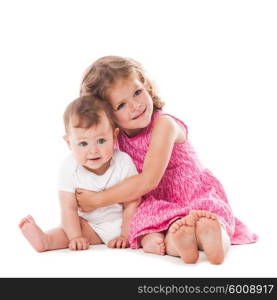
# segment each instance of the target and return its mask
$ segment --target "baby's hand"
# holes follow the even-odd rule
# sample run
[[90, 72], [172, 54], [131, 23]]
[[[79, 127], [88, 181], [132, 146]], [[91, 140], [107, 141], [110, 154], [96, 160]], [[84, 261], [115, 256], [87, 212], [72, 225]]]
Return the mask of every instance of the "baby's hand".
[[87, 250], [89, 246], [89, 244], [88, 239], [82, 236], [77, 236], [79, 237], [76, 237], [70, 240], [69, 245], [69, 249], [72, 250]]
[[110, 248], [128, 248], [129, 246], [128, 239], [125, 237], [121, 235], [122, 236], [119, 236], [112, 240], [108, 242], [107, 246]]

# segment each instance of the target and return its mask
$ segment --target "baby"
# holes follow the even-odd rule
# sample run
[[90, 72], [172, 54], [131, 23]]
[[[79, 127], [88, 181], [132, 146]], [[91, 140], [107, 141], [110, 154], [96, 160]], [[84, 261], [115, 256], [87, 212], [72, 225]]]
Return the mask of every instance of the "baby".
[[131, 218], [136, 209], [139, 199], [121, 204], [115, 204], [97, 209], [89, 213], [78, 211], [75, 189], [84, 189], [99, 192], [111, 187], [128, 177], [137, 174], [137, 170], [129, 155], [114, 148], [119, 130], [113, 121], [109, 105], [93, 96], [83, 96], [70, 103], [64, 114], [64, 122], [66, 134], [64, 139], [73, 153], [62, 164], [59, 176], [59, 195], [61, 210], [61, 226], [44, 233], [35, 222], [32, 216], [28, 216], [22, 219], [19, 226], [23, 234], [37, 252], [68, 248], [72, 250], [86, 250], [89, 246], [104, 243], [113, 248], [128, 248], [128, 229]]

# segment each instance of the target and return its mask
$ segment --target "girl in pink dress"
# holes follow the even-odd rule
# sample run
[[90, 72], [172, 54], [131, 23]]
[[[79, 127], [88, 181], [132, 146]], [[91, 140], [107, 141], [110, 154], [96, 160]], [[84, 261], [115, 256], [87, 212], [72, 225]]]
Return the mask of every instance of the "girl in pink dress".
[[108, 56], [99, 59], [90, 66], [84, 75], [81, 87], [81, 95], [88, 94], [94, 94], [111, 105], [116, 123], [121, 129], [118, 138], [119, 149], [128, 153], [133, 159], [139, 173], [138, 175], [128, 178], [121, 183], [109, 189], [99, 193], [83, 190], [77, 190], [77, 198], [80, 208], [84, 211], [90, 211], [99, 207], [122, 202], [126, 202], [142, 197], [139, 205], [130, 225], [129, 234], [129, 242], [132, 249], [143, 247], [144, 251], [162, 255], [167, 254], [181, 257], [185, 263], [195, 263], [199, 255], [198, 250], [203, 250], [211, 263], [216, 264], [222, 263], [229, 244], [243, 244], [256, 242], [257, 238], [245, 225], [234, 216], [221, 183], [216, 179], [210, 171], [203, 167], [189, 141], [187, 126], [181, 121], [173, 116], [166, 114], [162, 111], [163, 104], [158, 96], [153, 84], [146, 75], [141, 65], [134, 60], [115, 56]]

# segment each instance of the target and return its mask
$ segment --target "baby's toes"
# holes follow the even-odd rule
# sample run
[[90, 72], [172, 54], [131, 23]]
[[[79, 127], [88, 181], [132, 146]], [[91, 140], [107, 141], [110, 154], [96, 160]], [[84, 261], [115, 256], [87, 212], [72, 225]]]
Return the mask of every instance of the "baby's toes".
[[25, 222], [25, 220], [23, 218], [18, 225], [21, 229], [22, 228]]
[[20, 229], [21, 228], [25, 226], [23, 225], [27, 225], [25, 224], [30, 223], [28, 218], [26, 217], [24, 218], [23, 218], [19, 224]]
[[34, 218], [30, 215], [29, 215], [25, 218], [27, 218], [29, 222], [34, 222]]

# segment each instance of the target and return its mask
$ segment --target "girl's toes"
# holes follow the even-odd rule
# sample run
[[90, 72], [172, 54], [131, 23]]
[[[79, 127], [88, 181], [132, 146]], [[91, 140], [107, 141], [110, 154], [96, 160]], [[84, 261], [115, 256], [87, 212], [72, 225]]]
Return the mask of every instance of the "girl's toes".
[[212, 214], [212, 218], [213, 220], [217, 220], [217, 215], [213, 213]]
[[198, 218], [199, 217], [197, 211], [196, 210], [192, 210], [189, 212], [189, 216], [190, 215], [195, 218]]
[[179, 228], [182, 224], [182, 220], [180, 219], [177, 220], [177, 222], [176, 220], [174, 224], [178, 226]]
[[178, 223], [177, 225], [176, 222], [173, 224], [172, 224], [169, 230], [169, 231], [173, 233], [176, 232], [179, 227]]
[[170, 231], [171, 233], [175, 233], [177, 231], [178, 227], [179, 226], [176, 226], [175, 224], [170, 227]]

